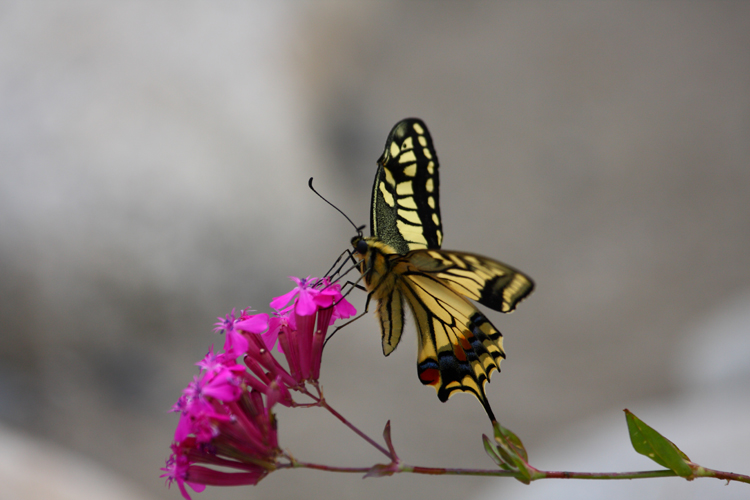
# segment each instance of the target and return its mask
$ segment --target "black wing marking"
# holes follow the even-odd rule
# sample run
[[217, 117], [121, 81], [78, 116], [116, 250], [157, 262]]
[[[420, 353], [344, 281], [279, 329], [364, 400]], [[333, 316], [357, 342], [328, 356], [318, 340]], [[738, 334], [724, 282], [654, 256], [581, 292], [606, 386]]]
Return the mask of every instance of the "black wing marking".
[[440, 248], [442, 241], [442, 227], [439, 204], [439, 179], [438, 170], [439, 164], [429, 131], [422, 120], [410, 118], [401, 121], [393, 127], [387, 139], [384, 151], [378, 161], [378, 170], [375, 178], [371, 208], [371, 234], [392, 247], [400, 254], [404, 254], [411, 250], [430, 248]]
[[377, 301], [376, 315], [381, 326], [382, 346], [384, 355], [387, 356], [396, 348], [400, 341], [405, 320], [403, 299], [400, 289], [396, 287], [390, 293], [385, 295]]
[[500, 262], [470, 253], [438, 250], [429, 250], [425, 251], [416, 251], [409, 255], [409, 261], [421, 271], [435, 276], [442, 280], [456, 293], [476, 301], [494, 310], [506, 313], [514, 310], [517, 304], [533, 291], [534, 283], [529, 277], [517, 270]]
[[433, 276], [421, 273], [411, 273], [402, 278], [402, 290], [414, 316], [418, 334], [418, 375], [421, 383], [435, 386], [439, 400], [444, 402], [456, 391], [473, 393], [485, 407], [491, 419], [495, 419], [483, 388], [494, 370], [499, 370], [500, 361], [505, 357], [502, 344], [502, 335], [476, 307]]

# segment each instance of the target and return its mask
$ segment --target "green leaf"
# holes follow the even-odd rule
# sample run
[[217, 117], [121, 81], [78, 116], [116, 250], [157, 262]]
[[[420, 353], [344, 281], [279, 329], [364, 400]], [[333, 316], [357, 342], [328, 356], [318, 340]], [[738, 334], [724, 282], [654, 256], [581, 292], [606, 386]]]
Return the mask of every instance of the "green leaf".
[[484, 448], [488, 456], [501, 468], [505, 470], [511, 470], [511, 469], [498, 453], [497, 447], [495, 447], [487, 436], [483, 434], [483, 442]]
[[519, 437], [507, 428], [503, 428], [496, 420], [493, 424], [495, 440], [497, 444], [497, 451], [503, 461], [508, 465], [510, 470], [516, 472], [516, 479], [526, 484], [530, 483], [532, 479], [532, 470], [537, 471], [528, 464], [528, 455]]
[[693, 475], [692, 465], [689, 458], [676, 445], [646, 424], [627, 409], [625, 409], [626, 419], [632, 445], [637, 452], [648, 457], [660, 465], [671, 470], [681, 477], [692, 479]]
[[509, 429], [504, 427], [498, 423], [499, 430], [501, 434], [505, 437], [508, 444], [511, 447], [515, 454], [522, 458], [524, 462], [528, 462], [528, 455], [526, 450], [522, 442], [518, 436]]

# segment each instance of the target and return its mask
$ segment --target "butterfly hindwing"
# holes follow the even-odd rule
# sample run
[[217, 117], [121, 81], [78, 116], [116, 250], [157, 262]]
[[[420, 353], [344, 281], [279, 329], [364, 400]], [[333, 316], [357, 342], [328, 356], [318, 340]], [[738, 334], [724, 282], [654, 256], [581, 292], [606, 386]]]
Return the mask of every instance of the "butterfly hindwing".
[[381, 326], [382, 346], [384, 355], [387, 356], [394, 350], [400, 341], [405, 319], [404, 312], [404, 301], [400, 287], [393, 287], [379, 299], [377, 301], [376, 315]]
[[371, 234], [390, 246], [399, 254], [404, 254], [411, 250], [429, 248], [440, 248], [442, 240], [442, 226], [440, 217], [438, 161], [428, 129], [420, 119], [411, 118], [403, 120], [394, 126], [387, 139], [384, 151], [378, 161], [378, 169], [374, 183], [371, 210]]
[[440, 401], [446, 401], [455, 391], [472, 392], [484, 405], [486, 401], [484, 386], [493, 370], [498, 370], [501, 359], [505, 357], [502, 345], [502, 335], [475, 306], [455, 292], [439, 279], [427, 274], [418, 273], [405, 276], [401, 286], [414, 317], [418, 333], [418, 377], [423, 384], [435, 386]]

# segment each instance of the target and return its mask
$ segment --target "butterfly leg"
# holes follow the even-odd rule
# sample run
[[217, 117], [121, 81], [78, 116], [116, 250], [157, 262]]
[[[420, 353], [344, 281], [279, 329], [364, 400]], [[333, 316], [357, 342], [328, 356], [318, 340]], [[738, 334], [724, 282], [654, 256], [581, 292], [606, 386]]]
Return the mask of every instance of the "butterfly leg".
[[345, 286], [350, 286], [351, 288], [344, 293], [342, 297], [342, 299], [349, 295], [354, 289], [356, 289], [367, 292], [367, 290], [365, 287], [359, 284], [359, 281], [361, 281], [361, 278], [355, 282], [347, 281], [342, 287], [342, 291]]
[[[354, 288], [358, 289], [362, 291], [368, 291], [365, 287], [359, 284], [362, 278], [361, 278], [354, 282], [350, 281], [346, 281], [341, 287], [342, 291], [347, 285], [352, 287], [343, 294], [342, 299], [346, 297]], [[338, 280], [329, 283], [322, 289], [326, 289], [332, 285], [338, 282]]]
[[[346, 281], [342, 286], [342, 291], [348, 284], [351, 288], [344, 293], [341, 300], [349, 295], [355, 288], [363, 291], [367, 291], [366, 288], [359, 284], [365, 276], [363, 273], [355, 282], [350, 281]], [[361, 264], [356, 262], [356, 265], [351, 268], [341, 275], [339, 279], [341, 279], [348, 274], [358, 266]]]
[[368, 294], [366, 302], [364, 311], [360, 314], [354, 318], [339, 326], [327, 337], [324, 343], [324, 348], [325, 345], [338, 331], [352, 323], [356, 321], [368, 313], [370, 300], [371, 298], [371, 294]]
[[[352, 251], [346, 248], [338, 257], [329, 269], [324, 276], [330, 278], [339, 274], [344, 265], [345, 262], [350, 259], [353, 259], [352, 255]], [[333, 269], [337, 266], [342, 259], [344, 259], [344, 263], [334, 272], [332, 273]], [[343, 257], [347, 254], [347, 258]]]
[[[357, 267], [359, 263], [354, 257], [352, 250], [347, 249], [338, 257], [331, 268], [326, 274], [327, 277], [332, 278], [332, 277], [340, 274], [340, 277], [332, 281], [334, 282], [347, 274]], [[347, 256], [336, 271], [329, 275], [332, 270], [344, 256], [345, 253]], [[342, 270], [348, 261], [351, 261], [353, 265], [352, 267], [342, 274]]]

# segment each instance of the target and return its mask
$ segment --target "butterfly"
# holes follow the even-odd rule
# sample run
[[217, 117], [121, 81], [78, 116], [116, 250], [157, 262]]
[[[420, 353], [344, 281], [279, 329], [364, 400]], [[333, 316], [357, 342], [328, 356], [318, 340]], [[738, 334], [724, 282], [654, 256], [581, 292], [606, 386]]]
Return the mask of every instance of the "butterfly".
[[379, 159], [371, 200], [371, 237], [365, 237], [359, 232], [351, 241], [368, 296], [365, 311], [374, 297], [377, 304], [375, 312], [381, 326], [383, 354], [387, 357], [399, 344], [404, 328], [406, 303], [415, 319], [418, 341], [417, 375], [422, 384], [435, 386], [439, 400], [445, 402], [455, 392], [473, 393], [483, 405], [491, 420], [496, 421], [485, 392], [485, 384], [505, 356], [502, 335], [470, 300], [504, 313], [513, 311], [517, 304], [532, 292], [535, 284], [528, 276], [505, 264], [471, 253], [441, 250], [443, 235], [440, 215], [438, 161], [429, 131], [422, 120], [409, 117], [396, 124], [388, 136], [383, 154]]

